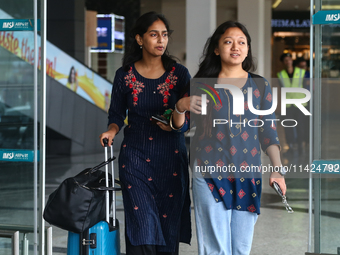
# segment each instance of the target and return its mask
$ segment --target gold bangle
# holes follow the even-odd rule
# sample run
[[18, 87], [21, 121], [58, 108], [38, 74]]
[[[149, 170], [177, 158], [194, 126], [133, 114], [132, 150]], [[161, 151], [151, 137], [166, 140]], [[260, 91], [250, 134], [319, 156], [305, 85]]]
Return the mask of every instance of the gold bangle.
[[178, 131], [179, 130], [183, 127], [185, 122], [183, 123], [181, 127], [177, 128], [176, 129], [173, 125], [172, 117], [173, 119], [173, 111], [172, 114], [171, 113], [169, 124], [172, 130]]

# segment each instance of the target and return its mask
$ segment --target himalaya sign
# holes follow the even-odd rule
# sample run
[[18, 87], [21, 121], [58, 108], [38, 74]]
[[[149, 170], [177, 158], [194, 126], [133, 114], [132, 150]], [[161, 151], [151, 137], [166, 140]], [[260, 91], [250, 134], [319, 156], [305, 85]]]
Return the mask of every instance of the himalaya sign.
[[9, 161], [16, 162], [20, 161], [25, 162], [33, 162], [34, 160], [34, 151], [28, 150], [0, 150], [0, 161]]
[[274, 28], [309, 28], [310, 26], [310, 20], [308, 19], [302, 20], [298, 19], [292, 20], [294, 19], [272, 19], [271, 22], [271, 26]]
[[340, 10], [334, 10], [330, 11], [320, 11], [313, 15], [313, 24], [340, 24]]
[[[0, 31], [33, 31], [34, 29], [34, 20], [28, 19], [4, 19], [0, 19]], [[40, 22], [38, 19], [38, 30], [40, 30]]]

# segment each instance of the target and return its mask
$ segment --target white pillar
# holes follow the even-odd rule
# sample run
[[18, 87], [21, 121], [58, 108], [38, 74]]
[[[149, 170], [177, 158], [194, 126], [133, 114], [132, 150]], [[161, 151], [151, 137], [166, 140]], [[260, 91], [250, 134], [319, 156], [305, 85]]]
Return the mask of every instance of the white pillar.
[[265, 7], [268, 6], [267, 0], [238, 0], [238, 21], [245, 25], [251, 37], [252, 41], [252, 54], [256, 61], [257, 65], [257, 73], [270, 79], [270, 70], [271, 69], [267, 70], [268, 66], [268, 58], [270, 58], [271, 53], [269, 45], [270, 41], [270, 33], [265, 32], [268, 26], [268, 22], [270, 22], [266, 16], [271, 15], [267, 13], [268, 8]]
[[202, 55], [204, 46], [207, 40], [212, 34], [216, 27], [216, 0], [186, 0], [186, 61], [186, 65], [189, 71], [192, 76], [197, 72], [198, 68], [199, 60]]
[[272, 41], [271, 43], [272, 37], [271, 23], [272, 15], [272, 0], [265, 0], [265, 12], [264, 19], [265, 17], [264, 31], [265, 29], [264, 38], [264, 69], [263, 76], [268, 79], [271, 78], [272, 74], [272, 59], [271, 54], [272, 56]]

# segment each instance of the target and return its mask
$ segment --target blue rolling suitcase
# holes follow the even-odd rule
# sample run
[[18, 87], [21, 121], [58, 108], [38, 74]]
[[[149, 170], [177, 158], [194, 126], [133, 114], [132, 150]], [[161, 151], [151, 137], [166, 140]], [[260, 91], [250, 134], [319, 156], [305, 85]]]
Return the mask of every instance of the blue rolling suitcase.
[[[98, 223], [86, 231], [80, 234], [78, 233], [69, 232], [68, 236], [67, 255], [120, 255], [120, 243], [119, 222], [116, 218], [116, 206], [115, 191], [121, 188], [114, 188], [115, 183], [116, 182], [112, 181], [112, 187], [110, 190], [112, 190], [112, 217], [109, 216], [109, 208], [110, 200], [109, 189], [106, 192], [106, 221], [102, 221]], [[105, 162], [108, 159], [107, 146], [108, 141], [104, 138], [105, 150]], [[109, 187], [108, 168], [109, 168], [107, 164], [105, 168], [106, 174], [106, 187]], [[112, 176], [112, 180], [115, 180], [114, 175], [114, 164], [112, 160], [111, 164]], [[111, 157], [113, 157], [113, 146], [111, 146]]]

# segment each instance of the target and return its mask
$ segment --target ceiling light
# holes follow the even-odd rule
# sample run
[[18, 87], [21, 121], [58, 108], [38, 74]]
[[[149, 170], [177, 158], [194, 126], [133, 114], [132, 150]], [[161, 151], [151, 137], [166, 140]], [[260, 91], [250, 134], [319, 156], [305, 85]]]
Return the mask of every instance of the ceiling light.
[[[340, 10], [340, 5], [322, 5], [322, 9], [320, 10]], [[315, 10], [316, 7], [315, 4], [313, 9]], [[310, 11], [310, 6], [308, 8]]]
[[322, 5], [322, 9], [329, 10], [339, 10], [340, 9], [340, 5]]
[[273, 9], [277, 8], [282, 1], [283, 0], [276, 0], [274, 4], [272, 6]]

